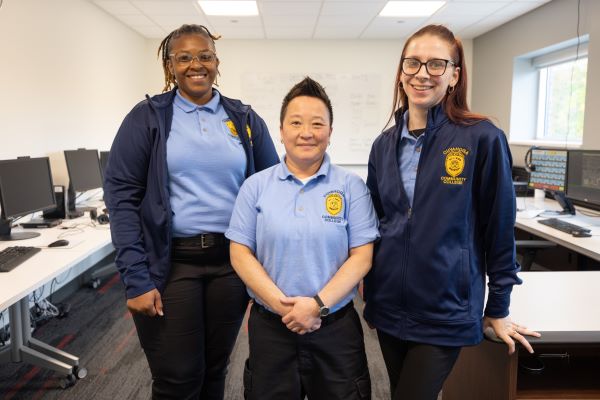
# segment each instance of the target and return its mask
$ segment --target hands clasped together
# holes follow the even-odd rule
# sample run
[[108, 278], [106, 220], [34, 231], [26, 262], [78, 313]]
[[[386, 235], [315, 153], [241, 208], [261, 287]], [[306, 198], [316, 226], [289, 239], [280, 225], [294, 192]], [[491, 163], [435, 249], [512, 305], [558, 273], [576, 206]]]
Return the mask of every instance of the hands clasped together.
[[277, 310], [278, 314], [282, 316], [282, 321], [289, 330], [300, 335], [316, 331], [321, 327], [321, 319], [319, 315], [319, 309], [317, 304], [312, 297], [284, 297], [280, 299], [281, 307]]

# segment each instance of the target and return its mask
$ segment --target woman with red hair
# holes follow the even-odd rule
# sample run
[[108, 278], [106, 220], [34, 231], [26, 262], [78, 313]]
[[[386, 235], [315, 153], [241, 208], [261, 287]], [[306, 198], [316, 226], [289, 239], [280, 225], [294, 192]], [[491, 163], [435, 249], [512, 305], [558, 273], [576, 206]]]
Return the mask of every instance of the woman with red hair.
[[[436, 399], [463, 346], [474, 345], [482, 341], [484, 329], [489, 327], [507, 344], [512, 354], [518, 341], [529, 351], [533, 351], [525, 335], [540, 335], [511, 321], [509, 317], [510, 295], [513, 285], [520, 284], [514, 238], [515, 200], [511, 174], [512, 160], [505, 135], [484, 116], [470, 112], [466, 102], [467, 78], [462, 44], [445, 26], [429, 25], [412, 35], [405, 44], [398, 69], [393, 106], [395, 125], [380, 135], [373, 144], [369, 160], [367, 181], [379, 219], [381, 239], [375, 248], [373, 267], [365, 279], [365, 318], [376, 329], [389, 376], [392, 399]], [[488, 278], [488, 297], [484, 308], [486, 273]]]

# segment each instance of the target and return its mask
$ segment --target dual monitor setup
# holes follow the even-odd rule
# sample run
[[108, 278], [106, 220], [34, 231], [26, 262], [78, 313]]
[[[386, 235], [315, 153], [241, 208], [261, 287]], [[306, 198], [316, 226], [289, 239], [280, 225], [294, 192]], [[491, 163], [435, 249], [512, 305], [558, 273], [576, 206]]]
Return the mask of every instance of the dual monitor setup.
[[575, 214], [575, 208], [573, 204], [600, 211], [600, 150], [564, 150], [546, 149], [533, 147], [528, 152], [526, 158], [526, 165], [530, 173], [529, 184], [530, 188], [543, 190], [552, 194], [563, 209], [562, 214]]
[[57, 218], [79, 217], [82, 213], [77, 211], [75, 204], [75, 194], [102, 187], [102, 176], [108, 157], [108, 152], [100, 152], [100, 158], [97, 150], [78, 149], [64, 151], [64, 155], [70, 182], [67, 193], [62, 193], [63, 200], [56, 198], [60, 195], [54, 191], [61, 186], [54, 186], [48, 157], [33, 158], [25, 157], [8, 160], [0, 160], [0, 241], [17, 240], [27, 239], [39, 236], [38, 232], [12, 232], [13, 219], [25, 216], [37, 212], [44, 211], [44, 219], [29, 225], [32, 226], [52, 226], [54, 221], [61, 222]]

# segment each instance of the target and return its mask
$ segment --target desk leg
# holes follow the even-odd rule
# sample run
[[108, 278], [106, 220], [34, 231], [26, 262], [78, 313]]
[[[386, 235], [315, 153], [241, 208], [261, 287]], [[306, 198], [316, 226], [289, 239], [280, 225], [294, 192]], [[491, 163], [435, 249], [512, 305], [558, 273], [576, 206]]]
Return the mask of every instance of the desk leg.
[[27, 296], [18, 302], [12, 305], [9, 310], [10, 320], [11, 343], [10, 348], [0, 352], [0, 362], [26, 362], [44, 368], [51, 369], [67, 376], [82, 378], [87, 375], [87, 371], [83, 368], [79, 368], [79, 358], [31, 337], [31, 333], [29, 323], [30, 319], [29, 310], [29, 301]]

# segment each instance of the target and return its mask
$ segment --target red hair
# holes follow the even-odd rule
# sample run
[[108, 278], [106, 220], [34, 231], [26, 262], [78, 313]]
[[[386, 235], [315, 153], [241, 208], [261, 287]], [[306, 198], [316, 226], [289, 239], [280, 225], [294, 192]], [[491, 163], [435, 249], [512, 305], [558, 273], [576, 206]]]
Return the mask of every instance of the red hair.
[[473, 113], [469, 110], [466, 98], [467, 92], [467, 73], [462, 43], [449, 29], [442, 25], [427, 25], [409, 37], [404, 46], [397, 72], [395, 84], [392, 113], [388, 122], [392, 120], [397, 109], [402, 106], [408, 109], [408, 98], [401, 84], [402, 66], [402, 61], [405, 56], [406, 50], [411, 41], [422, 36], [429, 35], [435, 36], [449, 44], [451, 50], [452, 60], [459, 69], [459, 77], [453, 91], [445, 95], [442, 101], [446, 115], [453, 123], [461, 125], [472, 125], [483, 120], [489, 120], [485, 115]]

